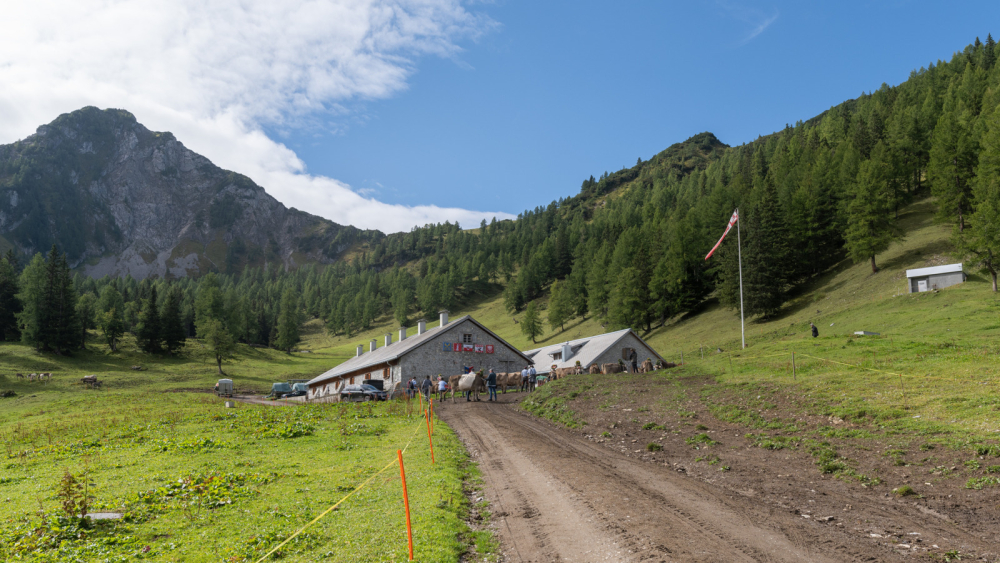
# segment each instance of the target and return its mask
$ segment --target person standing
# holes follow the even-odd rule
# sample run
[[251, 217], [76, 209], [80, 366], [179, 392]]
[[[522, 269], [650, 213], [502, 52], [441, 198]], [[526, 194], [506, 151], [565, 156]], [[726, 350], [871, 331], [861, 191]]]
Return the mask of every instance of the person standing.
[[812, 323], [810, 323], [812, 337], [814, 338], [818, 337], [818, 328]]
[[421, 381], [420, 390], [421, 392], [428, 401], [430, 398], [430, 394], [432, 386], [432, 383], [429, 375], [428, 374], [422, 382]]
[[415, 376], [410, 379], [408, 383], [407, 395], [410, 399], [415, 398], [417, 390], [417, 381]]
[[633, 347], [629, 354], [629, 360], [631, 367], [632, 373], [638, 373], [637, 352]]
[[489, 393], [489, 397], [488, 401], [497, 401], [497, 375], [491, 367], [487, 376], [487, 385]]
[[438, 379], [438, 389], [439, 401], [444, 401], [445, 399], [447, 388], [447, 382], [440, 373]]
[[537, 373], [534, 366], [530, 366], [528, 370], [529, 380], [529, 392], [534, 391], [536, 386], [537, 378]]
[[521, 372], [521, 384], [520, 391], [525, 391], [528, 389], [528, 385], [529, 375], [527, 365]]

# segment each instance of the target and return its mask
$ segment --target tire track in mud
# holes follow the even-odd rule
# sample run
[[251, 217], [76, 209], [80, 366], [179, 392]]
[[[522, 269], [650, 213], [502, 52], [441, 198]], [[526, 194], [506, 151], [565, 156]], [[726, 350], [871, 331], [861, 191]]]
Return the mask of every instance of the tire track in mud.
[[499, 533], [509, 561], [635, 561], [639, 562], [678, 561], [844, 561], [844, 557], [828, 558], [829, 548], [819, 549], [819, 542], [801, 529], [797, 514], [777, 513], [768, 507], [753, 506], [752, 499], [730, 499], [706, 484], [681, 476], [670, 468], [632, 460], [570, 432], [516, 412], [500, 403], [451, 404], [437, 413], [456, 430], [478, 462], [487, 483], [487, 500], [500, 509], [495, 516], [503, 520]]

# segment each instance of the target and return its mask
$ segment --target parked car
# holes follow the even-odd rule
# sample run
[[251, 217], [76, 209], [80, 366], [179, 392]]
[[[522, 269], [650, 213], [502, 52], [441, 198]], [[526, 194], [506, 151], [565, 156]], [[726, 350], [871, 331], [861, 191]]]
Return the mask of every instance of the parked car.
[[282, 398], [288, 398], [295, 397], [304, 396], [308, 394], [308, 385], [305, 383], [295, 383], [292, 387], [292, 391], [289, 393], [282, 394]]
[[341, 401], [360, 401], [387, 400], [387, 393], [372, 386], [367, 384], [361, 385], [348, 385], [340, 392]]
[[272, 385], [271, 392], [265, 398], [279, 398], [288, 393], [292, 393], [292, 388], [290, 384], [286, 383], [273, 383]]

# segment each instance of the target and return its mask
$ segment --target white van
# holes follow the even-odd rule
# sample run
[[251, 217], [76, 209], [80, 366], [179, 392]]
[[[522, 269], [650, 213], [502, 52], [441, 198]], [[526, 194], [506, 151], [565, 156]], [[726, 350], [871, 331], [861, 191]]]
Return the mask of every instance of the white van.
[[215, 392], [217, 396], [221, 396], [232, 397], [233, 393], [233, 381], [230, 379], [219, 379], [215, 387]]

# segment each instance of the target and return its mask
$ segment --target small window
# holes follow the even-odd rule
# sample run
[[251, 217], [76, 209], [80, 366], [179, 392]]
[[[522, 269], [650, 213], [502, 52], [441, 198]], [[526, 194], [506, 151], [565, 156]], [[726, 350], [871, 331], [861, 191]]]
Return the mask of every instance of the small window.
[[553, 354], [553, 360], [561, 360], [562, 358], [562, 353], [561, 351]]
[[462, 338], [463, 338], [462, 342], [465, 343], [472, 343], [473, 341], [473, 335], [471, 334], [463, 334]]
[[349, 382], [352, 386], [355, 382], [355, 378], [353, 377], [351, 377], [349, 381]]

